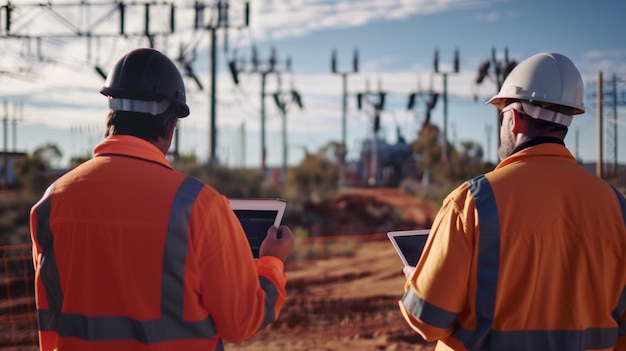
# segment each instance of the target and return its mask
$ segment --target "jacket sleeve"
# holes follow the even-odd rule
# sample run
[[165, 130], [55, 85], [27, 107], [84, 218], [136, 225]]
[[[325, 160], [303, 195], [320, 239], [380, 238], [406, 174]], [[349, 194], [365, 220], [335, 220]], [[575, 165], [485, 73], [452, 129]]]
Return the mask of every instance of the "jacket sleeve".
[[202, 303], [209, 312], [214, 321], [219, 336], [228, 342], [241, 343], [275, 320], [286, 298], [285, 286], [286, 278], [282, 261], [274, 257], [261, 257], [255, 262], [247, 239], [239, 221], [231, 209], [227, 199], [220, 195], [215, 195], [207, 205], [195, 206], [191, 218], [197, 218], [197, 228], [194, 224], [190, 229], [195, 252], [194, 254], [200, 279], [199, 287]]
[[[35, 299], [37, 311], [47, 311], [49, 307], [43, 283], [40, 274], [40, 268], [42, 253], [42, 248], [38, 240], [38, 230], [40, 225], [48, 225], [48, 223], [39, 223], [38, 216], [44, 209], [39, 208], [44, 201], [49, 201], [52, 191], [52, 186], [45, 193], [38, 203], [31, 208], [30, 215], [30, 231], [32, 246], [32, 252], [33, 264], [35, 275]], [[42, 321], [38, 318], [38, 332], [40, 348], [41, 351], [52, 351], [56, 346], [56, 332], [51, 330], [47, 331], [42, 330]]]
[[[464, 207], [466, 201], [458, 190], [450, 195], [444, 202], [434, 221], [424, 250], [415, 270], [407, 280], [405, 286], [405, 294], [399, 303], [401, 312], [408, 324], [426, 340], [432, 341], [444, 338], [452, 334], [456, 325], [457, 317], [463, 310], [468, 299], [468, 291], [470, 272], [473, 256], [473, 245], [467, 229]], [[473, 221], [473, 208], [469, 208], [469, 220]]]

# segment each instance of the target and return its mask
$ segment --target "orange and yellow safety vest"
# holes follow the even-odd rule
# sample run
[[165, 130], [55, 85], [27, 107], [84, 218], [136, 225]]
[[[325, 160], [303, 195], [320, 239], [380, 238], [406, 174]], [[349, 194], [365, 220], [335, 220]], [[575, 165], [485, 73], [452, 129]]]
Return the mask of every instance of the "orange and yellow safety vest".
[[152, 144], [131, 136], [110, 136], [95, 148], [94, 157], [58, 179], [31, 210], [31, 229], [36, 280], [36, 300], [41, 350], [221, 350], [224, 341], [236, 343], [242, 342], [276, 319], [285, 299], [285, 275], [282, 261], [273, 257], [262, 257], [255, 262], [245, 235], [226, 198], [209, 186], [190, 176], [174, 171], [162, 153]]
[[435, 350], [540, 350], [545, 351], [626, 350], [626, 201], [616, 190], [579, 165], [565, 147], [556, 143], [541, 143], [521, 150], [501, 162], [495, 170], [461, 185], [447, 197], [434, 221], [426, 247], [414, 273], [407, 280], [405, 294], [399, 303], [401, 311], [409, 324], [428, 341], [439, 340]]

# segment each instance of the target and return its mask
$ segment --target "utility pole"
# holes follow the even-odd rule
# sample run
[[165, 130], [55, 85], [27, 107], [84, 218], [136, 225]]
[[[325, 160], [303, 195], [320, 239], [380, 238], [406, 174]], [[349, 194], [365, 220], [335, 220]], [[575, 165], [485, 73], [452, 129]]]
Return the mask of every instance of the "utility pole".
[[280, 75], [278, 75], [279, 80], [279, 84], [277, 92], [273, 94], [274, 100], [281, 113], [282, 121], [282, 139], [283, 145], [281, 181], [284, 185], [287, 173], [288, 150], [287, 139], [287, 108], [290, 102], [296, 103], [301, 110], [303, 106], [300, 93], [293, 88], [293, 83], [292, 81], [290, 91], [286, 93], [287, 97], [282, 96], [284, 93], [281, 89]]
[[598, 145], [597, 154], [596, 175], [602, 179], [604, 174], [603, 169], [603, 110], [603, 81], [602, 72], [600, 71], [597, 77], [597, 131]]
[[[260, 74], [261, 80], [261, 98], [260, 96], [261, 109], [261, 170], [264, 175], [267, 169], [266, 160], [267, 153], [266, 144], [265, 126], [266, 118], [265, 108], [266, 86], [266, 79], [267, 75], [274, 74], [280, 75], [283, 72], [291, 72], [291, 61], [289, 57], [285, 61], [285, 66], [283, 70], [278, 68], [279, 61], [277, 55], [276, 49], [272, 47], [270, 57], [266, 60], [260, 60], [255, 45], [252, 48], [252, 68], [245, 72]], [[239, 67], [236, 59], [229, 61], [229, 67], [235, 84], [239, 84], [238, 74], [245, 71]], [[263, 62], [265, 67], [261, 67]]]
[[380, 113], [384, 109], [386, 94], [386, 92], [382, 90], [382, 85], [380, 80], [378, 86], [378, 92], [370, 92], [368, 80], [366, 82], [366, 87], [365, 92], [361, 92], [357, 93], [357, 106], [358, 110], [362, 110], [364, 103], [365, 103], [373, 109], [372, 139], [370, 149], [370, 158], [367, 182], [369, 186], [373, 186], [377, 185], [378, 181], [378, 132], [380, 128]]
[[22, 102], [19, 102], [14, 105], [14, 115], [12, 119], [11, 118], [12, 126], [12, 150], [13, 152], [17, 152], [17, 122], [19, 122], [23, 120], [23, 106]]
[[[209, 99], [210, 109], [209, 134], [209, 159], [208, 161], [209, 167], [218, 163], [216, 154], [217, 144], [217, 132], [216, 113], [217, 91], [217, 30], [221, 28], [224, 29], [224, 47], [226, 52], [228, 47], [228, 36], [227, 32], [230, 26], [228, 14], [229, 10], [229, 0], [218, 0], [217, 5], [217, 10], [218, 14], [216, 23], [211, 23], [204, 25], [204, 29], [209, 31], [210, 47], [210, 60], [209, 60], [211, 79], [211, 87]], [[203, 17], [204, 4], [196, 1], [196, 28], [199, 26], [198, 21], [201, 21]], [[249, 27], [249, 2], [246, 2], [244, 13], [244, 27]]]
[[[92, 63], [91, 52], [92, 40], [119, 38], [145, 38], [148, 42], [150, 48], [154, 48], [157, 36], [166, 38], [175, 32], [175, 21], [176, 7], [173, 2], [161, 1], [140, 0], [131, 2], [91, 2], [83, 1], [72, 3], [54, 3], [50, 2], [38, 3], [14, 4], [9, 2], [5, 5], [0, 6], [1, 16], [4, 21], [4, 25], [0, 27], [0, 39], [9, 40], [20, 40], [29, 47], [27, 55], [31, 55], [31, 42], [37, 42], [35, 57], [42, 61], [45, 56], [42, 49], [43, 40], [54, 40], [66, 38], [87, 38], [87, 60]], [[32, 29], [27, 23], [33, 19], [33, 14], [37, 16], [38, 20], [49, 21], [50, 25], [43, 29]], [[99, 25], [116, 16], [119, 24], [118, 32]], [[92, 65], [98, 76], [105, 80], [108, 75], [96, 60]], [[175, 131], [174, 158], [178, 158], [179, 130]], [[143, 27], [139, 26], [132, 30], [126, 28], [126, 22], [133, 23], [143, 23]], [[185, 68], [185, 73], [192, 72], [187, 64]], [[159, 21], [151, 22], [154, 16], [159, 17]], [[155, 9], [161, 13], [155, 15], [151, 12]], [[76, 12], [81, 15], [75, 17]]]
[[453, 64], [453, 71], [442, 72], [439, 70], [438, 59], [438, 49], [436, 48], [434, 56], [434, 73], [443, 75], [443, 113], [444, 117], [443, 126], [442, 151], [442, 155], [441, 162], [447, 164], [449, 163], [449, 156], [447, 136], [448, 111], [447, 110], [448, 105], [447, 94], [447, 82], [448, 74], [459, 73], [459, 53], [458, 49], [455, 49]]
[[8, 103], [6, 99], [4, 101], [3, 131], [3, 163], [1, 183], [3, 187], [8, 186], [8, 118]]
[[[480, 85], [486, 77], [492, 77], [496, 85], [496, 95], [500, 90], [504, 81], [517, 64], [516, 60], [509, 60], [508, 50], [505, 46], [504, 53], [504, 60], [502, 61], [496, 59], [496, 52], [495, 48], [492, 49], [491, 58], [489, 59], [485, 59], [478, 68], [478, 74], [475, 80], [475, 84]], [[500, 133], [500, 111], [496, 109], [496, 124], [497, 128], [495, 128], [497, 144], [496, 145], [496, 162], [500, 158], [497, 154], [500, 144], [501, 146]], [[493, 72], [488, 71], [492, 67]]]
[[338, 74], [342, 76], [342, 134], [339, 155], [340, 160], [339, 179], [340, 186], [345, 182], [345, 167], [347, 151], [347, 100], [348, 92], [347, 81], [348, 75], [358, 73], [359, 69], [358, 56], [358, 52], [355, 48], [354, 52], [352, 70], [340, 71], [337, 68], [337, 55], [336, 50], [333, 50], [331, 60], [331, 72], [334, 74]]

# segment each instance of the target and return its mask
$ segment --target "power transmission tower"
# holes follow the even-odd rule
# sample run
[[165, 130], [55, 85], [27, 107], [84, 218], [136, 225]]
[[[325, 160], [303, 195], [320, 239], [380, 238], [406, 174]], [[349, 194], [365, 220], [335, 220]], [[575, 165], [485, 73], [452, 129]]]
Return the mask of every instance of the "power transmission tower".
[[[90, 61], [92, 40], [120, 37], [126, 38], [145, 37], [148, 41], [151, 48], [155, 46], [155, 38], [160, 37], [166, 37], [174, 33], [176, 7], [172, 2], [162, 1], [136, 1], [128, 3], [120, 2], [93, 2], [81, 1], [74, 3], [36, 3], [14, 4], [8, 2], [0, 7], [1, 14], [0, 19], [4, 19], [4, 23], [0, 28], [0, 39], [23, 41], [29, 48], [28, 55], [31, 55], [30, 48], [31, 41], [35, 41], [37, 51], [35, 56], [39, 61], [44, 61], [45, 55], [42, 43], [46, 40], [54, 41], [58, 39], [87, 38], [87, 57]], [[168, 13], [169, 24], [155, 29], [152, 25], [152, 17], [161, 18], [164, 12]], [[105, 70], [96, 62], [93, 67], [96, 73], [104, 79], [108, 76]], [[127, 30], [128, 22], [135, 27], [143, 20], [143, 27], [139, 29]], [[178, 156], [178, 129], [176, 133], [175, 155]], [[154, 15], [153, 10], [159, 11], [161, 15]], [[45, 22], [46, 26], [36, 24]], [[143, 16], [137, 14], [143, 10]], [[37, 21], [31, 19], [36, 15]]]
[[301, 109], [303, 109], [303, 105], [300, 93], [293, 87], [293, 82], [291, 82], [290, 90], [286, 92], [282, 91], [281, 84], [280, 75], [278, 75], [279, 80], [278, 89], [273, 95], [275, 103], [281, 112], [282, 120], [282, 138], [283, 144], [281, 184], [284, 183], [287, 173], [288, 150], [287, 137], [287, 109], [293, 102]]
[[[98, 38], [129, 37], [145, 36], [153, 48], [155, 36], [167, 36], [175, 32], [175, 3], [164, 1], [135, 1], [128, 3], [112, 1], [108, 2], [93, 2], [81, 1], [74, 3], [63, 3], [55, 4], [51, 2], [18, 4], [10, 3], [0, 6], [0, 10], [4, 13], [4, 25], [0, 27], [0, 38], [25, 39], [33, 39], [37, 41], [39, 50], [42, 39], [83, 37], [89, 40]], [[169, 10], [169, 20], [168, 27], [157, 29], [151, 28], [151, 13], [153, 9]], [[127, 23], [138, 23], [142, 20], [137, 18], [137, 11], [127, 11], [127, 8], [143, 7], [143, 28], [129, 31], [125, 28]], [[47, 26], [37, 26], [31, 21], [35, 10], [48, 17], [49, 21], [38, 19], [40, 23], [47, 23]], [[110, 26], [112, 17], [117, 17], [119, 28], [117, 32], [103, 26], [103, 22]], [[73, 13], [79, 12], [80, 16], [65, 16], [69, 11], [59, 11], [60, 8], [68, 9]], [[128, 15], [134, 16], [127, 22]], [[51, 26], [54, 21], [59, 27]]]
[[265, 104], [266, 90], [266, 79], [268, 75], [276, 74], [280, 81], [280, 74], [284, 72], [291, 72], [291, 60], [288, 56], [284, 62], [284, 66], [281, 70], [279, 66], [280, 62], [275, 48], [272, 48], [269, 58], [263, 60], [258, 57], [257, 49], [253, 45], [251, 61], [252, 67], [248, 70], [244, 70], [245, 63], [239, 62], [236, 58], [229, 62], [229, 67], [235, 84], [239, 84], [239, 72], [245, 72], [255, 74], [259, 74], [261, 78], [261, 95], [260, 97], [261, 109], [261, 170], [264, 175], [267, 169], [266, 160], [267, 155], [265, 123], [266, 121]]
[[[50, 2], [43, 3], [15, 4], [8, 2], [0, 7], [0, 20], [5, 20], [0, 27], [0, 39], [12, 39], [25, 40], [29, 46], [31, 41], [37, 42], [37, 58], [44, 58], [42, 43], [44, 39], [70, 38], [86, 38], [88, 42], [88, 57], [91, 57], [91, 41], [106, 38], [127, 38], [146, 37], [151, 48], [155, 47], [156, 38], [161, 37], [166, 38], [175, 33], [176, 5], [171, 1], [143, 1], [121, 2], [113, 1], [107, 2], [92, 2], [84, 1], [54, 4]], [[206, 30], [210, 32], [210, 62], [211, 72], [209, 164], [217, 162], [216, 153], [216, 68], [217, 64], [216, 43], [216, 32], [220, 29], [224, 29], [224, 48], [228, 49], [229, 7], [229, 0], [218, 0], [215, 6], [208, 6], [198, 0], [194, 4], [195, 19], [186, 23], [192, 23], [195, 30]], [[194, 74], [189, 60], [185, 60], [182, 48], [179, 61], [183, 66], [183, 74], [192, 77], [202, 90], [199, 79]], [[37, 10], [39, 15], [48, 16], [47, 21], [39, 21], [47, 26], [31, 26], [33, 15]], [[215, 12], [214, 20], [204, 24], [204, 11], [208, 8]], [[249, 25], [249, 1], [244, 3], [244, 27]], [[96, 63], [93, 69], [105, 80], [107, 73]], [[169, 20], [166, 26], [154, 27], [160, 21], [152, 21], [153, 17]], [[174, 156], [178, 157], [178, 130], [176, 131]], [[69, 13], [74, 14], [78, 12], [80, 16], [68, 16]], [[127, 29], [129, 23], [134, 29]], [[117, 25], [117, 30], [111, 29]], [[50, 23], [57, 24], [53, 27]], [[142, 27], [138, 26], [142, 22]]]
[[15, 103], [13, 116], [10, 115], [9, 110], [9, 103], [5, 98], [4, 103], [4, 113], [2, 118], [3, 130], [3, 150], [2, 148], [3, 162], [2, 172], [0, 175], [0, 182], [3, 186], [8, 184], [9, 181], [8, 176], [8, 170], [9, 164], [8, 160], [9, 148], [9, 122], [11, 122], [13, 131], [12, 136], [12, 151], [17, 152], [17, 131], [16, 126], [18, 122], [23, 120], [23, 105], [21, 103]]
[[[508, 48], [504, 48], [504, 60], [498, 60], [496, 57], [496, 49], [493, 47], [490, 59], [485, 59], [478, 68], [478, 74], [474, 81], [478, 86], [483, 82], [485, 78], [492, 78], [496, 86], [496, 94], [499, 92], [504, 81], [517, 64], [516, 60], [509, 60]], [[496, 109], [496, 124], [497, 128], [495, 128], [497, 144], [496, 145], [496, 162], [498, 162], [499, 158], [497, 154], [501, 142], [500, 137], [500, 111]]]
[[[195, 2], [196, 15], [196, 19], [195, 23], [196, 29], [201, 27], [210, 32], [210, 73], [211, 77], [210, 106], [210, 115], [209, 138], [210, 142], [209, 151], [209, 166], [219, 163], [216, 156], [217, 135], [216, 116], [217, 86], [217, 51], [216, 47], [217, 37], [217, 30], [224, 29], [224, 50], [228, 51], [228, 29], [230, 28], [229, 17], [229, 0], [218, 0], [217, 5], [217, 22], [204, 25], [199, 23], [203, 20], [203, 14], [205, 7], [204, 3]], [[239, 27], [249, 27], [249, 2], [245, 2], [244, 17], [244, 25]]]
[[[618, 106], [626, 106], [626, 96], [618, 91], [618, 83], [625, 82], [614, 74], [610, 81], [605, 81], [603, 77], [603, 73], [599, 72], [597, 78], [597, 83], [596, 92], [589, 95], [596, 98], [598, 151], [597, 155], [598, 161], [596, 167], [596, 174], [601, 177], [609, 177], [616, 176], [618, 172], [618, 126], [619, 122], [618, 117]], [[607, 145], [608, 153], [606, 163], [604, 157], [604, 152], [605, 140]], [[604, 106], [610, 108], [608, 115], [605, 115]], [[610, 172], [604, 167], [611, 164], [611, 170]], [[610, 125], [605, 126], [604, 121], [609, 121]], [[606, 139], [603, 133], [606, 128]]]
[[459, 53], [458, 49], [455, 49], [454, 57], [453, 62], [453, 70], [451, 71], [441, 72], [439, 69], [439, 60], [438, 49], [435, 50], [433, 64], [434, 62], [434, 73], [443, 75], [443, 105], [444, 113], [443, 111], [444, 118], [442, 132], [443, 132], [442, 145], [442, 155], [441, 162], [447, 164], [449, 161], [449, 156], [447, 136], [448, 113], [447, 109], [448, 105], [447, 96], [447, 79], [449, 74], [458, 73], [459, 71]]
[[331, 60], [331, 72], [334, 74], [338, 74], [342, 76], [342, 137], [339, 152], [340, 163], [339, 178], [340, 185], [345, 182], [345, 160], [347, 153], [347, 98], [348, 94], [347, 79], [350, 74], [355, 74], [359, 72], [358, 52], [355, 48], [354, 52], [352, 70], [341, 71], [337, 69], [337, 55], [336, 50], [333, 50]]

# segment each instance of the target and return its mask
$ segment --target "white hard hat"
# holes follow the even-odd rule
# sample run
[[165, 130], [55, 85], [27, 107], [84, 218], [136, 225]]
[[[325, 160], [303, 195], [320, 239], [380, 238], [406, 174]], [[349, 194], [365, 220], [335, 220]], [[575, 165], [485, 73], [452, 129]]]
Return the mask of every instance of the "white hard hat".
[[502, 110], [507, 100], [521, 100], [525, 112], [532, 117], [569, 126], [573, 115], [585, 113], [585, 108], [583, 102], [583, 83], [582, 78], [578, 70], [570, 59], [563, 55], [554, 53], [541, 53], [530, 57], [517, 65], [506, 78], [498, 94], [487, 101]]

